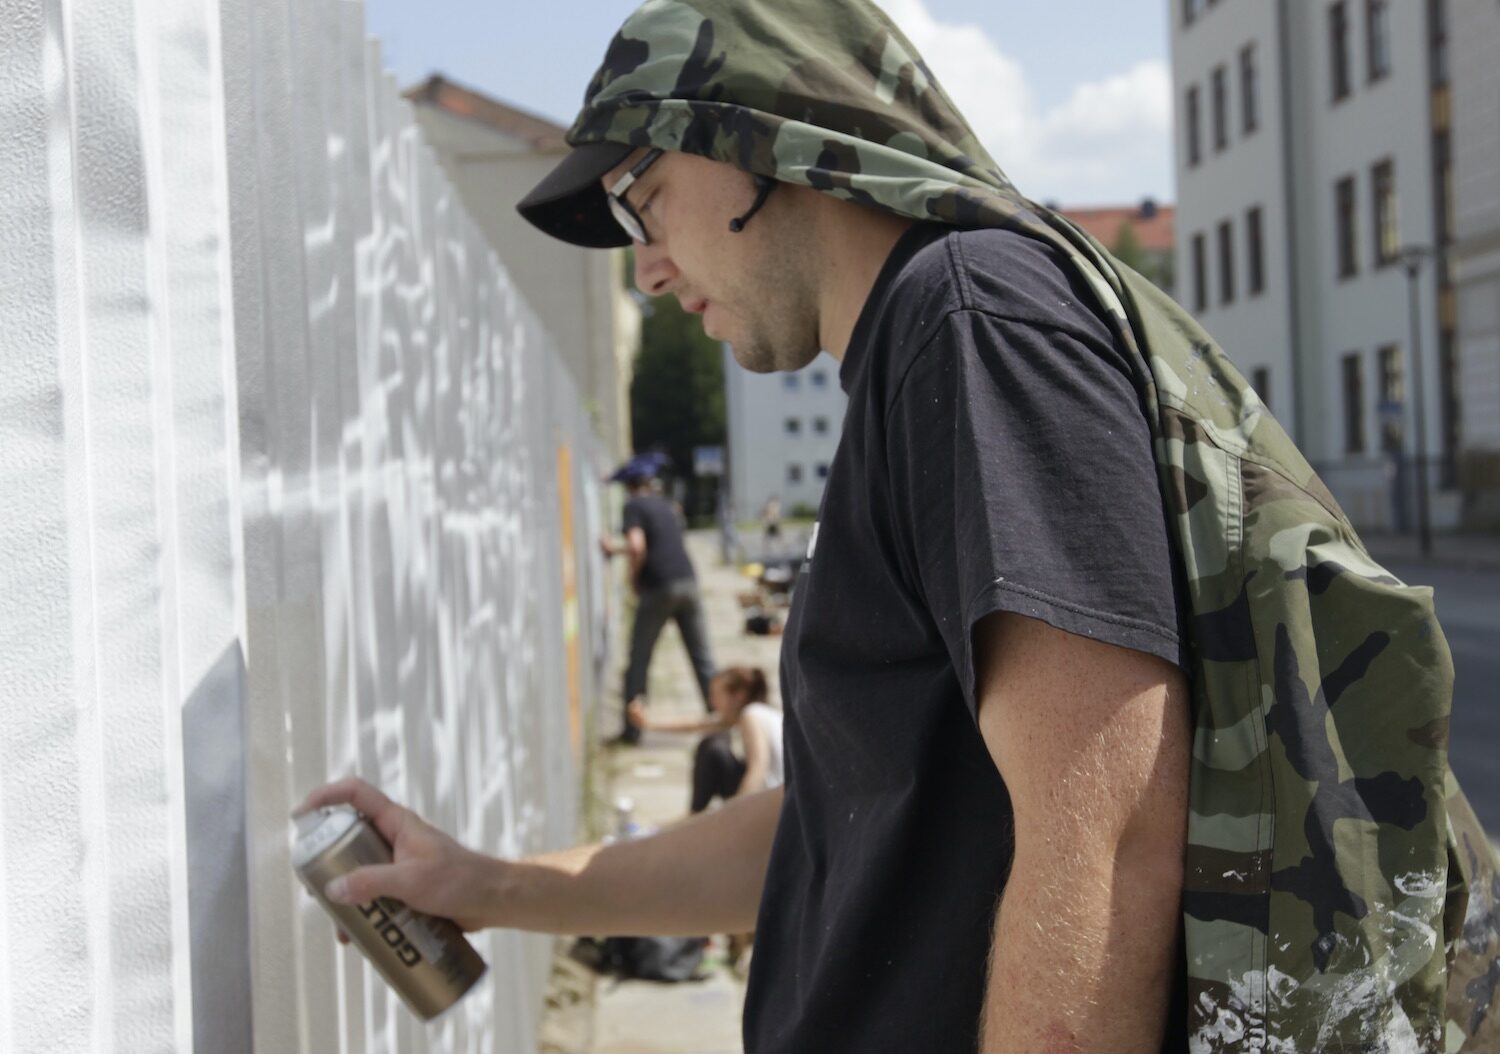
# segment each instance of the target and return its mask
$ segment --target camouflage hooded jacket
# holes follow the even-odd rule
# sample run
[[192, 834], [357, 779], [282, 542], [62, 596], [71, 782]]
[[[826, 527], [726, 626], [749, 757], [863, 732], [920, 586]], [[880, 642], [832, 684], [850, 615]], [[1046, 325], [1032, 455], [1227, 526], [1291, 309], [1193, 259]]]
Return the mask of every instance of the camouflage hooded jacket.
[[1453, 665], [1427, 589], [1406, 586], [1373, 562], [1332, 495], [1213, 340], [1185, 311], [1063, 218], [1021, 196], [986, 152], [911, 44], [881, 10], [864, 0], [647, 0], [616, 35], [568, 138], [574, 144], [609, 141], [689, 152], [900, 215], [962, 226], [1011, 228], [1060, 248], [1093, 290], [1132, 359], [1153, 439], [1162, 499], [1189, 584], [1194, 738], [1183, 914], [1194, 1051], [1471, 1051], [1500, 1049], [1500, 886], [1494, 853], [1448, 769], [1446, 748]]

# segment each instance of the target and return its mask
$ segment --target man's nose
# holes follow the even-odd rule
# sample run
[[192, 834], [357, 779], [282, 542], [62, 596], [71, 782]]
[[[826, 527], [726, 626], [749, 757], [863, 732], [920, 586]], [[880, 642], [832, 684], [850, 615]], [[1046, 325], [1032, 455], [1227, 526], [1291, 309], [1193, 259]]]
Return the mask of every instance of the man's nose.
[[678, 272], [664, 246], [657, 242], [648, 245], [634, 244], [635, 282], [639, 291], [648, 296], [659, 296], [669, 291]]

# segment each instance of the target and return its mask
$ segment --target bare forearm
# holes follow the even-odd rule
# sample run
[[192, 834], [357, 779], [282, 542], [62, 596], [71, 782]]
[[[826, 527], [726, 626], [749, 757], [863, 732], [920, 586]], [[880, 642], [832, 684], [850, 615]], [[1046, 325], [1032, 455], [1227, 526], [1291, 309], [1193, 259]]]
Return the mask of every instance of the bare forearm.
[[781, 802], [781, 789], [730, 801], [723, 809], [695, 816], [656, 835], [607, 845], [579, 847], [512, 864], [498, 864], [493, 925], [550, 933], [689, 935], [747, 930], [753, 927]]
[[1091, 1054], [1097, 1052], [1159, 1052], [1166, 1023], [1180, 913], [1180, 871], [1171, 860], [1082, 862], [1061, 851], [1039, 867], [1018, 861], [1008, 882], [996, 922], [982, 1033], [981, 1054]]

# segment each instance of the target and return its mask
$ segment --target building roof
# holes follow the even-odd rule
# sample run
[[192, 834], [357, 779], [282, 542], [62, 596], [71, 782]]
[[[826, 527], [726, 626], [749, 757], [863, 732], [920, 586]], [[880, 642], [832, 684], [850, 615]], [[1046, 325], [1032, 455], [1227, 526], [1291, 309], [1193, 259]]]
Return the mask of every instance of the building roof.
[[1060, 208], [1056, 210], [1090, 234], [1107, 248], [1113, 248], [1118, 240], [1122, 226], [1131, 226], [1142, 252], [1170, 253], [1174, 246], [1175, 208], [1169, 205], [1160, 205], [1148, 199], [1140, 205], [1085, 208]]
[[403, 93], [409, 101], [433, 106], [455, 115], [477, 121], [491, 128], [524, 141], [534, 149], [543, 152], [562, 152], [569, 149], [564, 137], [566, 129], [547, 119], [516, 108], [468, 87], [458, 84], [441, 74], [432, 74], [425, 81]]

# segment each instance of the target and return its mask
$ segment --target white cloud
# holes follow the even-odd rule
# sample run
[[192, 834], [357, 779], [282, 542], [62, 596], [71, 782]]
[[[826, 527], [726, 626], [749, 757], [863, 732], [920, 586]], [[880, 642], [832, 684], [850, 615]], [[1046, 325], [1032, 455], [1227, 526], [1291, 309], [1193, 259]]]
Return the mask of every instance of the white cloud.
[[1164, 61], [1144, 61], [1121, 74], [1079, 83], [1063, 103], [1044, 109], [1033, 97], [1020, 62], [1000, 50], [980, 26], [941, 23], [932, 16], [922, 0], [885, 0], [884, 7], [915, 45], [991, 154], [1023, 192], [1040, 200], [1056, 200], [1066, 204], [1131, 203], [1146, 195], [1165, 196], [1171, 188], [1171, 82]]

